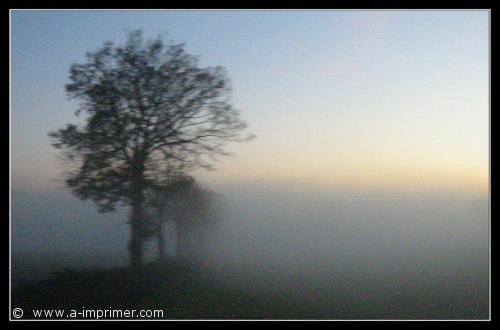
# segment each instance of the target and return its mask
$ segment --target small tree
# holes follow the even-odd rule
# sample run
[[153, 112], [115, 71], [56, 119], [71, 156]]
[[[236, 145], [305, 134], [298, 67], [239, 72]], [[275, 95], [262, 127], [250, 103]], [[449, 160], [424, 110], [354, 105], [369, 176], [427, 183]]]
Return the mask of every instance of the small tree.
[[147, 238], [156, 238], [158, 245], [158, 259], [164, 259], [164, 255], [165, 245], [163, 229], [164, 225], [167, 221], [174, 221], [175, 210], [178, 203], [179, 191], [184, 190], [184, 186], [190, 186], [194, 180], [194, 179], [181, 173], [173, 173], [165, 180], [163, 180], [163, 184], [149, 187], [146, 192], [146, 196], [145, 207], [146, 205], [145, 215]]
[[218, 207], [214, 205], [216, 194], [200, 185], [191, 177], [180, 173], [169, 177], [169, 183], [159, 186], [153, 186], [148, 189], [146, 193], [145, 203], [146, 235], [148, 239], [156, 238], [158, 245], [158, 259], [163, 259], [165, 245], [163, 231], [164, 224], [168, 221], [172, 221], [175, 225], [175, 229], [177, 241], [176, 250], [177, 258], [187, 254], [187, 247], [192, 246], [194, 242], [200, 249], [204, 248], [208, 232], [221, 218]]
[[203, 262], [206, 265], [209, 250], [211, 246], [210, 244], [217, 235], [219, 229], [225, 219], [224, 212], [227, 211], [223, 202], [222, 196], [210, 190], [199, 185], [196, 185], [192, 200], [196, 203], [192, 214], [193, 218], [186, 217], [186, 215], [182, 215], [178, 218], [176, 227], [183, 231], [180, 236], [180, 244], [179, 249], [181, 255], [187, 255], [192, 259]]
[[113, 211], [118, 204], [131, 206], [131, 233], [129, 246], [132, 266], [137, 268], [142, 264], [145, 229], [143, 215], [144, 194], [148, 187], [161, 185], [173, 162], [186, 170], [199, 166], [209, 168], [218, 155], [225, 155], [224, 144], [229, 141], [247, 141], [251, 139], [251, 135], [243, 135], [246, 125], [239, 117], [239, 113], [229, 102], [229, 81], [223, 68], [219, 67], [199, 68], [197, 58], [187, 53], [184, 44], [164, 43], [160, 38], [145, 42], [140, 31], [131, 32], [124, 47], [108, 42], [96, 52], [88, 53], [86, 63], [74, 64], [70, 71], [70, 83], [65, 86], [69, 97], [80, 101], [77, 115], [83, 112], [87, 115], [85, 125], [68, 124], [66, 128], [50, 133], [55, 147], [63, 150], [63, 155], [69, 160], [77, 164], [77, 169], [68, 171], [66, 183], [77, 197], [94, 201], [102, 212]]
[[176, 245], [176, 256], [181, 257], [187, 255], [187, 251], [192, 244], [190, 244], [190, 238], [200, 243], [205, 238], [199, 235], [195, 238], [191, 236], [201, 232], [203, 228], [209, 225], [209, 216], [212, 199], [212, 192], [198, 184], [195, 180], [191, 180], [179, 187], [173, 200], [172, 214], [175, 225], [177, 238]]

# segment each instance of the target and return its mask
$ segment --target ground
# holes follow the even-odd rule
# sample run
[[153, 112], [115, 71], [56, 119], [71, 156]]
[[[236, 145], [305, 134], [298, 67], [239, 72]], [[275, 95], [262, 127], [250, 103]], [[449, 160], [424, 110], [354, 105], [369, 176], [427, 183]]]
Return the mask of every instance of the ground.
[[[133, 272], [126, 267], [107, 270], [69, 270], [55, 274], [52, 278], [26, 285], [12, 287], [12, 308], [23, 308], [25, 319], [33, 318], [32, 311], [38, 309], [64, 309], [68, 314], [73, 308], [76, 312], [95, 309], [163, 310], [163, 319], [477, 319], [488, 319], [488, 297], [474, 289], [467, 291], [452, 288], [440, 291], [430, 287], [410, 285], [408, 279], [402, 281], [387, 279], [370, 283], [364, 278], [331, 279], [331, 287], [309, 287], [291, 274], [282, 282], [289, 287], [294, 287], [299, 294], [269, 286], [265, 291], [231, 285], [219, 277], [215, 277], [202, 268], [171, 260], [149, 264], [140, 272]], [[254, 284], [258, 285], [261, 279], [256, 278]]]

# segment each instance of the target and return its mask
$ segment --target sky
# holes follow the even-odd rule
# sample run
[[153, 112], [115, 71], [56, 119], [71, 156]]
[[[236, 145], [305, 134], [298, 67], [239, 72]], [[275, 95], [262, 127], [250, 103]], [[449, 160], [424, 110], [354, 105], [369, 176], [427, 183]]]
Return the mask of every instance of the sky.
[[186, 43], [188, 52], [199, 56], [202, 66], [223, 65], [227, 70], [232, 82], [232, 101], [249, 125], [249, 131], [258, 137], [250, 143], [228, 145], [228, 149], [236, 154], [216, 164], [216, 172], [197, 171], [196, 176], [209, 185], [237, 185], [249, 183], [285, 183], [351, 190], [406, 192], [448, 192], [485, 195], [488, 190], [489, 138], [489, 11], [23, 11], [11, 11], [11, 189], [39, 192], [61, 186], [62, 166], [49, 142], [48, 132], [80, 119], [74, 116], [76, 103], [67, 99], [63, 86], [68, 82], [70, 64], [84, 62], [86, 52], [97, 50], [106, 40], [123, 43], [129, 30], [142, 29], [147, 37], [161, 36]]

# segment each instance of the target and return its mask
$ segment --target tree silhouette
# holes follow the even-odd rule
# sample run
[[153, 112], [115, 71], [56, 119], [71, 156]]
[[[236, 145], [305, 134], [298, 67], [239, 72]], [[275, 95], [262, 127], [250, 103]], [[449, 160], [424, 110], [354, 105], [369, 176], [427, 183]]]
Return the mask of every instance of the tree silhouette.
[[[194, 242], [201, 250], [205, 247], [209, 231], [213, 230], [215, 225], [222, 220], [221, 205], [217, 204], [219, 195], [201, 185], [192, 177], [180, 172], [173, 172], [168, 179], [168, 183], [149, 187], [146, 192], [144, 216], [146, 223], [146, 235], [148, 239], [156, 238], [158, 245], [158, 260], [163, 259], [165, 245], [163, 233], [163, 227], [166, 222], [171, 221], [175, 224], [176, 240], [176, 254], [178, 258], [188, 254], [187, 247], [192, 247]], [[194, 252], [191, 248], [189, 252]]]
[[229, 103], [229, 80], [222, 66], [199, 68], [198, 58], [187, 53], [184, 45], [171, 42], [166, 43], [160, 38], [144, 42], [141, 31], [130, 32], [124, 46], [116, 46], [111, 42], [106, 42], [103, 47], [92, 53], [87, 53], [85, 64], [73, 64], [70, 71], [70, 83], [65, 86], [69, 97], [80, 101], [76, 115], [86, 113], [85, 124], [81, 125], [69, 124], [64, 128], [49, 134], [55, 147], [62, 150], [63, 157], [77, 164], [76, 168], [67, 172], [66, 183], [77, 197], [94, 201], [102, 212], [113, 211], [117, 205], [131, 206], [131, 232], [129, 246], [132, 267], [142, 266], [145, 229], [142, 213], [145, 192], [148, 187], [162, 184], [172, 166], [188, 170], [198, 166], [209, 168], [219, 155], [227, 155], [224, 146], [227, 141], [249, 141], [253, 136], [243, 134], [247, 124], [240, 119], [238, 110]]
[[[186, 186], [190, 186], [195, 179], [182, 173], [176, 172], [172, 172], [167, 179], [160, 185], [151, 186], [146, 190], [145, 207], [145, 216], [146, 234], [147, 238], [156, 238], [158, 245], [158, 260], [164, 259], [164, 253], [165, 245], [163, 231], [164, 224], [170, 220], [174, 221], [175, 212], [178, 202], [179, 192], [184, 190]], [[191, 206], [196, 208], [196, 205]]]
[[[189, 246], [192, 246], [190, 239], [195, 241], [202, 246], [202, 242], [204, 238], [201, 234], [206, 227], [212, 224], [214, 217], [210, 216], [211, 209], [214, 205], [212, 204], [214, 193], [196, 182], [193, 178], [189, 177], [179, 180], [169, 201], [169, 214], [175, 225], [177, 239], [176, 244], [176, 256], [180, 258], [187, 255]], [[189, 237], [194, 235], [198, 237]]]

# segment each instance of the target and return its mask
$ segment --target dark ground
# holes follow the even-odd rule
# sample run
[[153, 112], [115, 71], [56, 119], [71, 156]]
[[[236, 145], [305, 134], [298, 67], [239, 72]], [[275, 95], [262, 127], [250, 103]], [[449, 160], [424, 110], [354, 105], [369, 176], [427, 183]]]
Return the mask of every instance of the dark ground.
[[[399, 287], [390, 279], [371, 283], [372, 288], [359, 286], [364, 280], [352, 278], [335, 281], [344, 289], [335, 291], [328, 287], [315, 289], [305, 288], [298, 294], [291, 291], [272, 288], [256, 291], [232, 285], [198, 268], [170, 260], [160, 263], [154, 263], [147, 265], [141, 273], [134, 273], [126, 268], [116, 268], [109, 270], [94, 271], [70, 270], [57, 273], [52, 278], [29, 284], [17, 285], [12, 288], [12, 308], [21, 307], [24, 311], [23, 319], [32, 319], [32, 309], [60, 309], [81, 311], [83, 309], [163, 309], [165, 319], [488, 319], [487, 301], [484, 294], [476, 290], [446, 293], [427, 288], [420, 288], [418, 293], [414, 288], [389, 289]], [[304, 284], [290, 274], [289, 282], [283, 281], [284, 285], [297, 286]]]
[[254, 296], [223, 286], [207, 277], [199, 271], [174, 261], [150, 264], [141, 273], [134, 273], [126, 268], [117, 268], [105, 271], [66, 271], [58, 273], [52, 278], [31, 284], [12, 288], [12, 306], [22, 308], [25, 312], [23, 319], [33, 318], [32, 309], [64, 309], [68, 311], [72, 309], [79, 311], [83, 309], [163, 309], [165, 319], [260, 319], [297, 317], [307, 318], [311, 316], [307, 309], [296, 306], [296, 302], [289, 301], [285, 296], [280, 299], [276, 297], [271, 301], [263, 297]]

